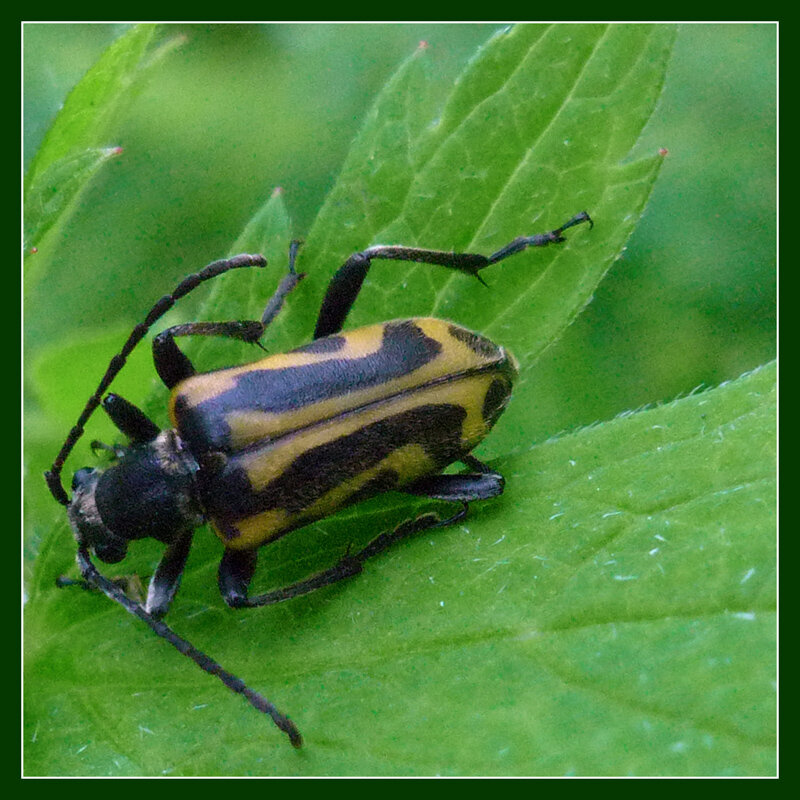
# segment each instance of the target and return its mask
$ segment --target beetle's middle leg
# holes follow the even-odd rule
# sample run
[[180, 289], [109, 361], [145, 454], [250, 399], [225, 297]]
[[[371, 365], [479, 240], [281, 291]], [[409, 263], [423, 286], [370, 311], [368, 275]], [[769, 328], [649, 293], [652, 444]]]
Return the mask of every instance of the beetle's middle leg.
[[217, 322], [194, 322], [172, 326], [157, 335], [153, 341], [153, 354], [155, 367], [159, 376], [168, 388], [172, 388], [181, 381], [197, 373], [190, 359], [178, 348], [175, 338], [181, 336], [218, 336], [258, 344], [265, 331], [281, 310], [286, 298], [306, 275], [295, 271], [295, 261], [300, 245], [300, 241], [292, 241], [290, 246], [288, 271], [267, 304], [260, 320], [244, 320]]
[[403, 492], [461, 504], [461, 508], [453, 515], [444, 519], [433, 513], [426, 513], [402, 523], [392, 530], [381, 533], [356, 553], [347, 553], [337, 564], [302, 581], [253, 597], [248, 596], [248, 588], [257, 564], [257, 552], [253, 550], [226, 550], [219, 567], [218, 582], [221, 593], [227, 604], [234, 608], [270, 605], [309, 593], [360, 573], [366, 560], [383, 552], [400, 540], [411, 537], [425, 530], [452, 525], [466, 517], [469, 502], [497, 496], [503, 492], [504, 481], [501, 475], [493, 471], [472, 456], [464, 456], [461, 461], [476, 472], [461, 474], [428, 476], [403, 488]]

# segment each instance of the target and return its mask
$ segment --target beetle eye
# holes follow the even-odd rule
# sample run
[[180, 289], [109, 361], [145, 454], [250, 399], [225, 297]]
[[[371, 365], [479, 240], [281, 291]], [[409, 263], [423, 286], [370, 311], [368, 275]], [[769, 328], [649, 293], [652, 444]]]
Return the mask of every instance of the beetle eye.
[[95, 471], [93, 468], [86, 467], [78, 470], [74, 474], [72, 480], [72, 489], [76, 490], [86, 485], [90, 480]]

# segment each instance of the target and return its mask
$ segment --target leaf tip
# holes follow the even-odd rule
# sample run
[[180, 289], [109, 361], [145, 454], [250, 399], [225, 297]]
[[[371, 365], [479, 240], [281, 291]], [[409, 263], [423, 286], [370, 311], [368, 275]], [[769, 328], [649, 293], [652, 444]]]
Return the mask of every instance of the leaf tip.
[[276, 186], [273, 190], [271, 196], [271, 198], [276, 198], [281, 196], [285, 193], [284, 192], [283, 188], [280, 186]]
[[670, 151], [666, 148], [661, 147], [658, 151], [658, 154], [662, 157], [666, 157]]

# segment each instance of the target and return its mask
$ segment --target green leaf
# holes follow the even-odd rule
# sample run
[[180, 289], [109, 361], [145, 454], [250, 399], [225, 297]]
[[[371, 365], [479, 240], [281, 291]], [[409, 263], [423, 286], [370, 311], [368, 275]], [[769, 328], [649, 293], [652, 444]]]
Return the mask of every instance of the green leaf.
[[[225, 693], [121, 612], [95, 597], [41, 589], [27, 617], [26, 744], [27, 774], [522, 775], [767, 775], [775, 772], [775, 517], [775, 369], [773, 364], [720, 388], [590, 428], [496, 462], [509, 481], [505, 498], [479, 508], [465, 525], [405, 542], [375, 562], [356, 581], [247, 616], [224, 610], [213, 596], [213, 568], [193, 558], [171, 623], [199, 646], [208, 648], [291, 713], [306, 737], [306, 749], [295, 753], [269, 723]], [[390, 524], [393, 513], [373, 503], [273, 547], [263, 586], [301, 574], [316, 563], [315, 549], [334, 559], [343, 542]]]
[[44, 236], [62, 217], [67, 215], [71, 202], [87, 184], [91, 178], [104, 163], [122, 152], [121, 148], [115, 147], [102, 148], [90, 147], [72, 153], [57, 160], [41, 171], [31, 183], [25, 198], [25, 240], [26, 254], [38, 246]]
[[[108, 159], [121, 153], [121, 148], [108, 145], [106, 140], [123, 109], [149, 68], [175, 44], [176, 39], [164, 45], [155, 54], [148, 54], [155, 30], [153, 25], [141, 25], [133, 28], [113, 43], [70, 93], [32, 162], [26, 176], [24, 189], [25, 219], [24, 229], [26, 255], [33, 249], [41, 250], [45, 236], [58, 225], [63, 225], [76, 206], [79, 195], [99, 169]], [[45, 252], [39, 252], [33, 264], [37, 264], [37, 275], [41, 276]]]
[[[221, 544], [206, 531], [199, 534], [169, 623], [291, 714], [306, 738], [305, 750], [296, 753], [272, 725], [110, 603], [88, 593], [54, 590], [53, 576], [71, 570], [74, 548], [62, 511], [51, 503], [35, 511], [35, 535], [41, 543], [26, 613], [25, 774], [159, 775], [768, 774], [774, 773], [774, 474], [774, 367], [719, 388], [532, 447], [525, 423], [536, 410], [529, 367], [588, 301], [643, 211], [661, 159], [625, 160], [659, 95], [673, 34], [668, 26], [523, 26], [495, 36], [469, 65], [437, 121], [427, 117], [425, 50], [415, 53], [380, 94], [307, 241], [298, 267], [309, 274], [264, 342], [272, 351], [307, 341], [327, 278], [351, 252], [379, 242], [491, 252], [520, 234], [548, 230], [585, 207], [598, 224], [568, 231], [568, 244], [519, 255], [484, 272], [491, 291], [464, 277], [413, 265], [377, 263], [347, 325], [433, 311], [490, 334], [518, 355], [523, 373], [511, 407], [484, 449], [508, 478], [505, 497], [476, 509], [464, 526], [417, 537], [370, 563], [359, 578], [280, 606], [245, 613], [225, 609], [214, 584]], [[422, 508], [395, 496], [377, 499], [277, 542], [262, 552], [253, 590], [290, 583], [336, 561], [350, 542], [356, 546]], [[271, 266], [222, 278], [198, 317], [218, 320], [258, 315], [283, 269], [291, 227], [280, 197], [273, 197], [232, 250], [265, 250]], [[141, 541], [119, 570], [148, 576], [159, 558], [160, 545]], [[202, 340], [189, 351], [206, 365], [217, 360]], [[147, 405], [163, 416], [164, 392]]]

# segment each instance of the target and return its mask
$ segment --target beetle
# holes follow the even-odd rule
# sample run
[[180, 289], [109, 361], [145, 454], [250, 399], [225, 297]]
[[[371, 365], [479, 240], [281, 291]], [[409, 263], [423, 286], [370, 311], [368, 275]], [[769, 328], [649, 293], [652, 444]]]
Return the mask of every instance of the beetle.
[[[175, 342], [183, 336], [219, 336], [256, 344], [304, 276], [294, 269], [300, 242], [290, 243], [288, 269], [259, 320], [187, 323], [172, 326], [153, 337], [154, 369], [170, 392], [169, 411], [173, 428], [162, 430], [134, 405], [107, 389], [150, 328], [179, 300], [205, 282], [234, 269], [267, 266], [263, 256], [244, 254], [214, 262], [181, 281], [172, 292], [158, 300], [112, 360], [44, 478], [54, 498], [65, 507], [76, 541], [81, 581], [62, 578], [57, 583], [96, 589], [146, 623], [157, 634], [271, 718], [297, 748], [303, 741], [295, 724], [274, 705], [162, 622], [178, 590], [195, 529], [208, 520], [225, 546], [218, 573], [218, 585], [225, 602], [233, 608], [264, 606], [297, 597], [362, 572], [364, 562], [403, 538], [463, 519], [470, 503], [502, 494], [504, 478], [470, 454], [508, 404], [517, 368], [512, 355], [485, 337], [450, 322], [429, 317], [395, 320], [342, 333], [342, 328], [375, 258], [437, 265], [480, 278], [479, 271], [528, 248], [564, 242], [564, 230], [592, 219], [582, 211], [549, 233], [519, 237], [489, 256], [381, 244], [351, 255], [333, 276], [325, 293], [311, 344], [244, 365], [200, 373]], [[427, 512], [377, 536], [358, 552], [347, 553], [333, 566], [292, 585], [254, 596], [248, 593], [260, 547], [345, 507], [390, 490], [453, 503], [458, 509], [446, 519]], [[165, 551], [151, 579], [145, 603], [132, 598], [97, 569], [91, 555], [107, 564], [122, 561], [131, 541], [151, 537], [165, 544]], [[113, 462], [105, 469], [86, 467], [73, 473], [71, 498], [60, 481], [63, 467], [95, 410], [101, 406], [129, 444], [112, 446], [92, 443], [111, 452]], [[467, 472], [444, 475], [444, 468], [461, 461]]]

